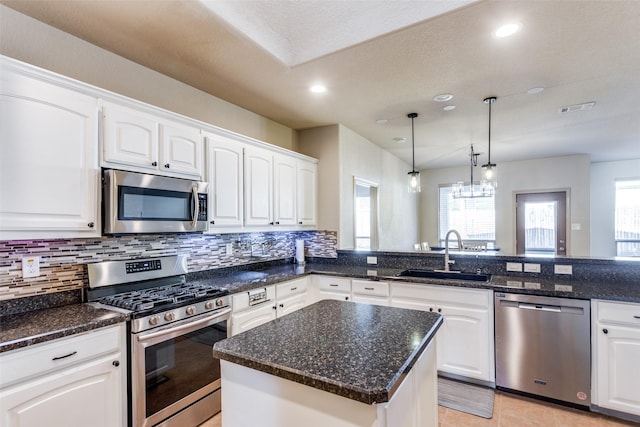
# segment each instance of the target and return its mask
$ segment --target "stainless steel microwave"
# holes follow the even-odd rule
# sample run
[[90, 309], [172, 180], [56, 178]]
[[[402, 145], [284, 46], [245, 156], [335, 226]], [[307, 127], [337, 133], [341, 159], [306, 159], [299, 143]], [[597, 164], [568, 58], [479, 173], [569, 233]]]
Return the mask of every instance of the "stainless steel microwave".
[[205, 231], [207, 227], [207, 183], [205, 182], [109, 169], [104, 169], [103, 174], [103, 201], [104, 215], [103, 220], [104, 234], [172, 233], [197, 232]]

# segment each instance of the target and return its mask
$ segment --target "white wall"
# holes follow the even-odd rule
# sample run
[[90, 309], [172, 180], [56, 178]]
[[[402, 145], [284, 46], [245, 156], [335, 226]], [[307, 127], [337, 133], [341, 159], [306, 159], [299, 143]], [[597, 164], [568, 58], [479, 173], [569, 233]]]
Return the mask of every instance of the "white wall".
[[337, 231], [340, 226], [340, 196], [339, 192], [340, 184], [339, 139], [339, 129], [337, 125], [331, 125], [299, 131], [299, 148], [301, 152], [320, 160], [318, 166], [318, 219], [317, 226], [319, 230], [326, 230]]
[[382, 149], [343, 125], [334, 125], [300, 131], [298, 144], [300, 152], [319, 159], [319, 230], [338, 230], [338, 247], [342, 249], [354, 249], [354, 177], [364, 179], [378, 184], [379, 210], [379, 248], [383, 250], [410, 250], [418, 240], [418, 220], [417, 212], [418, 200], [415, 194], [409, 194], [406, 188], [406, 173], [410, 170], [410, 166], [390, 153]]
[[99, 87], [257, 139], [288, 149], [296, 149], [296, 134], [292, 129], [187, 85], [165, 75], [156, 72], [13, 10], [0, 4], [0, 53], [13, 58]]
[[[568, 256], [590, 256], [590, 167], [588, 154], [512, 162], [498, 162], [498, 186], [496, 194], [496, 246], [502, 249], [502, 253], [511, 254], [515, 253], [515, 193], [568, 190], [570, 194], [570, 201], [567, 214], [571, 224], [580, 224], [581, 230], [572, 230], [569, 224], [568, 231]], [[422, 190], [420, 204], [420, 226], [421, 240], [428, 241], [434, 246], [438, 241], [438, 185], [443, 184], [451, 184], [457, 181], [469, 179], [469, 167], [434, 169], [422, 171]]]
[[616, 253], [614, 229], [615, 223], [614, 215], [615, 205], [615, 181], [619, 179], [640, 179], [640, 159], [633, 159], [621, 161], [593, 163], [591, 169], [591, 256], [599, 258], [615, 257]]

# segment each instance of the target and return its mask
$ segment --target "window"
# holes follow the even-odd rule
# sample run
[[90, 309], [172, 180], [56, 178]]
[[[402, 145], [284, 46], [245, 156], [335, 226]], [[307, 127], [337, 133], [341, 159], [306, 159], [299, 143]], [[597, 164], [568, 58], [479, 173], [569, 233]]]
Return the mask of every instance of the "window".
[[615, 232], [616, 252], [617, 256], [640, 257], [640, 179], [634, 180], [615, 181]]
[[[468, 198], [454, 198], [452, 193], [453, 187], [449, 185], [439, 187], [439, 239], [443, 246], [447, 231], [451, 229], [456, 229], [461, 235], [463, 241], [471, 241], [488, 242], [490, 248], [495, 241], [495, 196]], [[474, 192], [482, 193], [479, 185], [474, 185]], [[451, 245], [456, 245], [452, 240]]]
[[354, 188], [355, 202], [354, 206], [355, 218], [355, 250], [373, 250], [377, 249], [377, 208], [378, 204], [377, 195], [378, 185], [355, 177], [354, 184]]

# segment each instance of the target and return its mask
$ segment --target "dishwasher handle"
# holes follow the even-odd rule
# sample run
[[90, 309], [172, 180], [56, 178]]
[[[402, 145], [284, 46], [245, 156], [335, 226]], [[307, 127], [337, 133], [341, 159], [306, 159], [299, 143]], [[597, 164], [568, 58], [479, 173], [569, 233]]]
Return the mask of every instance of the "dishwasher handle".
[[562, 311], [562, 307], [560, 306], [540, 304], [524, 303], [520, 302], [522, 303], [518, 303], [518, 308], [532, 310], [544, 311], [549, 312], [558, 312], [558, 313]]

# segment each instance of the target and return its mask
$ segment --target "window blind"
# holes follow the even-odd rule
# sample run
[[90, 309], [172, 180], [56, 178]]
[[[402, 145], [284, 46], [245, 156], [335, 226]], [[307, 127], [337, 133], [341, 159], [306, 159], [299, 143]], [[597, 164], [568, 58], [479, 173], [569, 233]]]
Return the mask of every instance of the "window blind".
[[[455, 229], [459, 231], [463, 240], [474, 240], [491, 242], [495, 242], [495, 196], [470, 198], [453, 198], [453, 186], [448, 185], [439, 187], [439, 240], [444, 241], [447, 231], [451, 229]], [[477, 184], [474, 188], [474, 193], [481, 193], [481, 188]]]
[[616, 181], [615, 186], [615, 237], [617, 252], [617, 256], [640, 256], [640, 178], [633, 180], [624, 180]]

